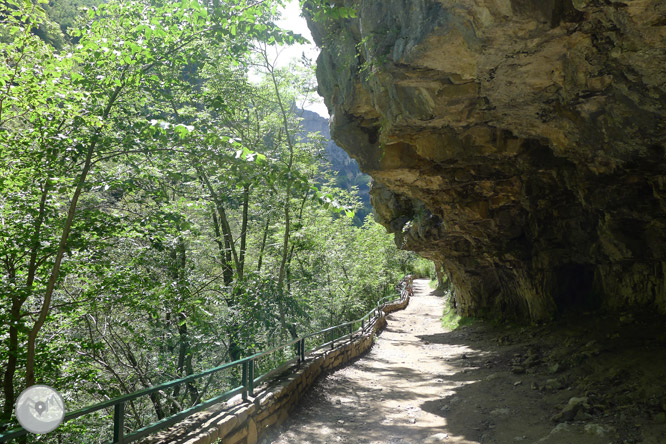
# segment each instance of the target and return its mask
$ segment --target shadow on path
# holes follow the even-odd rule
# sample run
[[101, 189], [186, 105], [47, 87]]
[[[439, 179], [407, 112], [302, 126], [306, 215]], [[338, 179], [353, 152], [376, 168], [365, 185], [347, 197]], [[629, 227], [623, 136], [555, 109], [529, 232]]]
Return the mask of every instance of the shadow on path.
[[[523, 328], [491, 325], [479, 322], [451, 331], [442, 330], [439, 318], [444, 305], [441, 297], [432, 295], [426, 281], [418, 280], [415, 294], [406, 310], [390, 315], [388, 324], [369, 353], [354, 363], [322, 378], [285, 423], [262, 443], [286, 444], [361, 443], [367, 444], [476, 443], [604, 444], [611, 443], [666, 443], [666, 425], [653, 421], [666, 406], [666, 335], [661, 341], [655, 338], [664, 320], [655, 319], [651, 327], [621, 325], [599, 316], [577, 319], [544, 327]], [[559, 424], [550, 420], [572, 397], [588, 397], [588, 408], [570, 421]], [[635, 348], [636, 340], [645, 347]]]

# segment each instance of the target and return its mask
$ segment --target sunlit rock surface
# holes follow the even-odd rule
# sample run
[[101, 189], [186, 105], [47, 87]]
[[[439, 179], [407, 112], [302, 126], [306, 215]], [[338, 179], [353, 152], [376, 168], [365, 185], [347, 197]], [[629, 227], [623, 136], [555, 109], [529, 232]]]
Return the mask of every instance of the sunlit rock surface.
[[379, 221], [396, 234], [399, 245], [442, 263], [452, 279], [458, 306], [463, 313], [536, 320], [547, 319], [568, 308], [652, 306], [666, 312], [666, 2], [662, 0], [349, 0], [337, 3], [355, 8], [358, 17], [309, 22], [316, 42], [323, 49], [317, 65], [320, 88], [332, 115], [332, 136], [374, 179], [373, 201]]

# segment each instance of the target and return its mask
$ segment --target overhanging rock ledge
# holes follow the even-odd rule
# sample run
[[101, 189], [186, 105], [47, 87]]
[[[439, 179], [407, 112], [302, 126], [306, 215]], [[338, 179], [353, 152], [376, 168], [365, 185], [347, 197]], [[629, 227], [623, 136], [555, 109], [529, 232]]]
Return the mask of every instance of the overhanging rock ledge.
[[649, 306], [666, 313], [666, 1], [657, 0], [347, 0], [334, 4], [354, 8], [357, 17], [308, 21], [316, 43], [323, 49], [318, 62], [319, 88], [331, 113], [333, 138], [374, 178], [373, 201], [378, 220], [392, 232], [401, 248], [413, 250], [443, 265], [451, 279], [461, 313], [537, 321], [547, 319], [567, 308]]

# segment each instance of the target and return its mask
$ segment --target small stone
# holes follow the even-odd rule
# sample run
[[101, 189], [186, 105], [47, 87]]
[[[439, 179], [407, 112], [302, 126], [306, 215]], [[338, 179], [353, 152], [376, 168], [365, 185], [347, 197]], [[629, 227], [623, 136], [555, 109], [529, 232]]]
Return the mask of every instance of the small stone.
[[555, 363], [551, 365], [548, 368], [549, 373], [554, 374], [561, 370], [560, 365], [561, 364]]
[[524, 360], [522, 364], [528, 368], [533, 367], [539, 364], [540, 362], [539, 358], [535, 356], [529, 356], [528, 358]]
[[548, 390], [559, 390], [563, 388], [564, 387], [562, 383], [557, 379], [549, 379], [546, 381], [545, 388]]
[[592, 419], [592, 416], [586, 412], [582, 409], [579, 409], [574, 418], [575, 421], [586, 421]]
[[571, 427], [569, 424], [565, 423], [561, 423], [551, 430], [548, 436], [540, 440], [539, 442], [541, 442], [547, 440], [550, 436], [552, 440], [553, 435], [554, 436], [561, 433], [567, 433], [571, 431]]
[[609, 431], [607, 428], [601, 425], [597, 424], [586, 424], [584, 428], [585, 433], [591, 435], [595, 436], [602, 437], [606, 436]]
[[439, 434], [432, 435], [425, 439], [424, 444], [433, 444], [441, 442], [444, 442], [448, 440], [449, 434], [447, 433], [437, 433]]
[[553, 416], [551, 420], [555, 422], [567, 422], [573, 420], [581, 409], [586, 410], [590, 408], [587, 402], [587, 397], [572, 397], [569, 401], [567, 405], [563, 408], [561, 412]]
[[346, 422], [343, 420], [338, 420], [337, 422], [340, 424], [344, 424]]
[[591, 1], [592, 0], [572, 0], [573, 7], [578, 10], [581, 11], [585, 9], [583, 8], [586, 8]]
[[416, 420], [415, 418], [410, 418], [409, 421], [411, 424], [415, 424]]
[[632, 314], [626, 314], [620, 316], [620, 322], [624, 324], [633, 322], [634, 320], [634, 318]]
[[521, 382], [520, 380], [515, 382], [514, 381], [513, 386], [516, 387], [520, 385], [522, 385], [522, 381]]

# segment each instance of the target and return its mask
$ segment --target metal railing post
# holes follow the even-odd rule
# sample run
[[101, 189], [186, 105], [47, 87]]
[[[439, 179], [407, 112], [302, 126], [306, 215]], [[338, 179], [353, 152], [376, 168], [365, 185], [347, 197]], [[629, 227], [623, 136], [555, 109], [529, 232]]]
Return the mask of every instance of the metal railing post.
[[115, 444], [122, 444], [124, 441], [124, 421], [125, 403], [121, 402], [114, 406], [114, 419], [113, 442]]
[[248, 392], [248, 362], [246, 361], [242, 363], [242, 379], [241, 383], [244, 388], [243, 395], [243, 400], [247, 400]]
[[[313, 351], [326, 349], [326, 338], [330, 339], [331, 349], [335, 348], [338, 329], [340, 333], [340, 343], [344, 345], [345, 323], [323, 329], [304, 337], [279, 345], [273, 349], [257, 353], [248, 358], [224, 364], [181, 379], [170, 381], [80, 409], [67, 416], [68, 421], [95, 412], [114, 408], [113, 417], [113, 444], [124, 444], [135, 441], [148, 434], [169, 426], [195, 412], [226, 399], [234, 395], [241, 394], [244, 400], [254, 396], [255, 378], [255, 361], [286, 347], [291, 347], [290, 352], [296, 351], [298, 363], [304, 362], [306, 353], [306, 339], [313, 338], [311, 345]], [[189, 384], [194, 380], [228, 369], [233, 369], [233, 380], [236, 385], [237, 365], [242, 365], [241, 385], [219, 395], [197, 404], [197, 405], [137, 430], [129, 423], [126, 438], [124, 425], [127, 403], [144, 396], [156, 396], [164, 390], [184, 384]], [[380, 301], [360, 319], [348, 323], [350, 340], [354, 339], [356, 322], [360, 322], [361, 336], [366, 333], [366, 329], [372, 330], [380, 316], [384, 316], [387, 305], [394, 301], [388, 296]], [[0, 432], [0, 442], [24, 436], [29, 432], [21, 428]], [[400, 294], [400, 300], [404, 301], [413, 295], [413, 285], [410, 277]], [[256, 378], [259, 382], [264, 381], [268, 374], [276, 370], [274, 366], [267, 373]], [[293, 355], [289, 353], [289, 361], [282, 365], [291, 365], [294, 361]], [[196, 401], [202, 401], [203, 394]], [[264, 369], [260, 366], [259, 371]]]
[[254, 397], [254, 392], [253, 394], [254, 388], [254, 360], [250, 360], [248, 363], [248, 391], [250, 396]]

